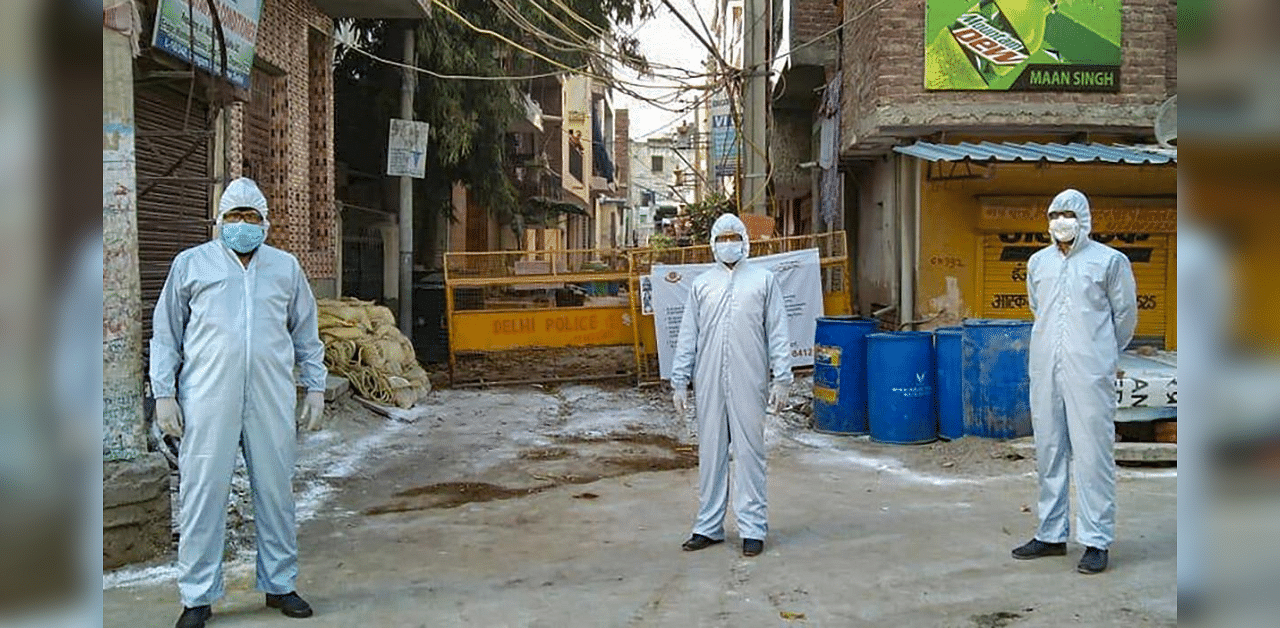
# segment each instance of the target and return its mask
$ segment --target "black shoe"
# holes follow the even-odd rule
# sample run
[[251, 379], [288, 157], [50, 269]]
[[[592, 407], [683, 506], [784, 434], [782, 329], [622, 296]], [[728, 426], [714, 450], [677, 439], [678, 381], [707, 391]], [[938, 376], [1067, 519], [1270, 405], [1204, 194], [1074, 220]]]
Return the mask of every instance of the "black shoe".
[[296, 618], [306, 618], [312, 616], [313, 611], [309, 604], [294, 592], [282, 595], [266, 594], [266, 605], [271, 608], [278, 608], [285, 616]]
[[174, 628], [204, 628], [206, 622], [212, 614], [210, 605], [203, 605], [194, 607], [185, 607], [183, 612], [176, 623]]
[[701, 550], [716, 544], [722, 543], [723, 539], [718, 540], [699, 534], [693, 534], [689, 539], [682, 544], [683, 551], [696, 551]]
[[1077, 567], [1077, 571], [1084, 574], [1095, 574], [1100, 573], [1106, 570], [1108, 565], [1108, 550], [1092, 547], [1087, 547]]
[[1025, 544], [1012, 550], [1012, 557], [1016, 559], [1027, 560], [1049, 556], [1058, 556], [1066, 554], [1066, 543], [1046, 543], [1034, 538]]
[[742, 550], [743, 556], [750, 557], [756, 556], [762, 553], [764, 546], [763, 540], [748, 538], [743, 540], [743, 546]]

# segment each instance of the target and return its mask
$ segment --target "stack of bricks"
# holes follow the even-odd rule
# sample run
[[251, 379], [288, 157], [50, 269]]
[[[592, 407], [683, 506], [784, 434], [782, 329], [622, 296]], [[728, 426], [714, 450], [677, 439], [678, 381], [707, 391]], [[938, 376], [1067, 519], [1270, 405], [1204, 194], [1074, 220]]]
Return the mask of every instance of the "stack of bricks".
[[[256, 46], [257, 62], [279, 76], [272, 78], [270, 164], [264, 164], [258, 177], [270, 204], [271, 231], [269, 243], [297, 256], [310, 280], [333, 280], [337, 276], [334, 191], [333, 120], [333, 80], [329, 34], [333, 27], [332, 20], [307, 0], [265, 0], [261, 12]], [[241, 176], [246, 105], [238, 104], [231, 108], [230, 176]]]
[[921, 0], [891, 0], [877, 7], [878, 0], [844, 0], [844, 20], [866, 13], [845, 27], [843, 59], [845, 78], [842, 136], [873, 140], [917, 128], [964, 128], [982, 130], [1044, 127], [1109, 128], [1149, 128], [1159, 105], [1176, 89], [1176, 4], [1171, 0], [1129, 0], [1122, 4], [1122, 56], [1120, 92], [1114, 93], [973, 91], [925, 91], [925, 2]]

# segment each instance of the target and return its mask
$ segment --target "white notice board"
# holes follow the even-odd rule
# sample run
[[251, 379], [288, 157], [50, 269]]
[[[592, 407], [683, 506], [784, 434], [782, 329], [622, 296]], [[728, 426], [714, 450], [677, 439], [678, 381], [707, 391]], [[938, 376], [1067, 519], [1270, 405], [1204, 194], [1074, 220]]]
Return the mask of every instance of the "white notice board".
[[[750, 263], [763, 265], [774, 273], [780, 284], [787, 311], [792, 367], [813, 365], [813, 344], [817, 318], [823, 316], [823, 298], [821, 285], [820, 256], [816, 248], [748, 259]], [[693, 280], [715, 264], [654, 265], [648, 278], [659, 356], [660, 378], [669, 379], [685, 303]]]
[[426, 122], [414, 121], [392, 118], [390, 122], [387, 159], [387, 176], [425, 178], [425, 156], [427, 151], [430, 125]]

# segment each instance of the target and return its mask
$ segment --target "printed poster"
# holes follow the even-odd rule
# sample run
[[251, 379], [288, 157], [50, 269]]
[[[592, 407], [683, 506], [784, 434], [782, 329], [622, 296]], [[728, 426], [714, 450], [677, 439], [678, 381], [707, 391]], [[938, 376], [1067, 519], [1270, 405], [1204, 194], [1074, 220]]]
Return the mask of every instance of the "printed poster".
[[710, 158], [714, 169], [714, 175], [718, 177], [735, 176], [737, 172], [741, 142], [736, 129], [730, 100], [727, 91], [717, 91], [710, 102], [711, 134]]
[[[750, 263], [763, 264], [773, 272], [779, 281], [787, 312], [792, 361], [792, 367], [813, 365], [813, 345], [817, 319], [823, 315], [823, 303], [819, 251], [815, 248], [806, 250], [749, 258]], [[654, 265], [648, 278], [651, 291], [661, 379], [669, 379], [685, 303], [692, 283], [697, 276], [713, 267], [712, 263], [677, 265]]]

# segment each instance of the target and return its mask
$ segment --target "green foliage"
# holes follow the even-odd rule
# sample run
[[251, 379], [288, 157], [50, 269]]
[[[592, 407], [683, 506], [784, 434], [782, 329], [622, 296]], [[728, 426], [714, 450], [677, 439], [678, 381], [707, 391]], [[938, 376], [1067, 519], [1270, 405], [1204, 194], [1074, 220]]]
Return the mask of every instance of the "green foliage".
[[[427, 178], [416, 186], [421, 208], [433, 214], [451, 212], [451, 192], [455, 181], [467, 186], [473, 199], [503, 221], [517, 212], [517, 195], [505, 172], [508, 125], [520, 114], [514, 95], [528, 82], [443, 79], [418, 72], [414, 116], [431, 124], [430, 145], [426, 159]], [[589, 55], [580, 48], [558, 46], [528, 31], [511, 18], [513, 10], [539, 29], [568, 41], [593, 40], [599, 31], [608, 32], [613, 24], [626, 24], [652, 14], [651, 0], [566, 0], [557, 3], [539, 2], [534, 6], [522, 0], [453, 0], [448, 5], [478, 28], [492, 30], [563, 65], [576, 68], [588, 65]], [[384, 167], [388, 117], [398, 117], [402, 70], [359, 53], [342, 53], [335, 69], [336, 142], [342, 158], [357, 172], [379, 173]], [[428, 17], [413, 23], [417, 30], [417, 66], [440, 74], [490, 77], [539, 74], [562, 69], [489, 35], [479, 33], [439, 6]], [[353, 24], [364, 49], [384, 59], [401, 60], [404, 22], [360, 19]], [[565, 4], [591, 25], [584, 25], [556, 5]], [[635, 42], [624, 38], [620, 46], [633, 51]], [[548, 16], [537, 7], [545, 8], [553, 17]]]
[[689, 224], [689, 233], [692, 243], [696, 245], [709, 243], [711, 226], [719, 216], [726, 213], [734, 214], [738, 213], [735, 203], [722, 193], [714, 192], [702, 200], [686, 206]]
[[676, 242], [674, 238], [665, 234], [654, 234], [649, 237], [648, 247], [657, 250], [662, 250], [671, 249], [676, 247]]

